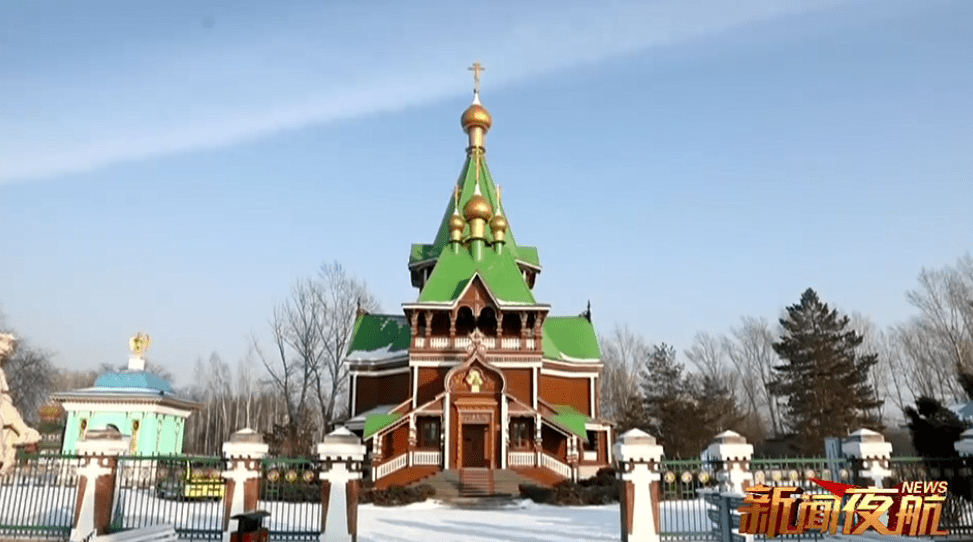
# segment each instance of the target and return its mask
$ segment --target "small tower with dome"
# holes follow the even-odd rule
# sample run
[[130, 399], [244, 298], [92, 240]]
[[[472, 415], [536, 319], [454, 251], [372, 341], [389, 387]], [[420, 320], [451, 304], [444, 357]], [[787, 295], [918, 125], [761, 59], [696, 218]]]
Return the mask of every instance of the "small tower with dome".
[[130, 454], [144, 456], [181, 454], [183, 448], [185, 421], [201, 404], [178, 397], [166, 380], [145, 370], [144, 354], [150, 345], [150, 337], [140, 332], [129, 341], [131, 353], [127, 369], [101, 375], [92, 387], [54, 394], [53, 400], [61, 404], [67, 414], [61, 451], [65, 454], [76, 453], [77, 442], [90, 430], [113, 426], [130, 439]]

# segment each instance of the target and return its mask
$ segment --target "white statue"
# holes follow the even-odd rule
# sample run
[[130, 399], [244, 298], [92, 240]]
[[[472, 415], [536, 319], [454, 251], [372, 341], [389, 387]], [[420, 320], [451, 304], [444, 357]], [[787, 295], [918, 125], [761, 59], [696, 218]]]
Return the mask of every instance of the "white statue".
[[17, 344], [16, 338], [9, 334], [0, 334], [0, 476], [8, 474], [16, 464], [16, 446], [35, 444], [40, 441], [40, 435], [35, 429], [28, 427], [14, 405], [10, 393], [3, 366], [6, 361], [15, 351]]

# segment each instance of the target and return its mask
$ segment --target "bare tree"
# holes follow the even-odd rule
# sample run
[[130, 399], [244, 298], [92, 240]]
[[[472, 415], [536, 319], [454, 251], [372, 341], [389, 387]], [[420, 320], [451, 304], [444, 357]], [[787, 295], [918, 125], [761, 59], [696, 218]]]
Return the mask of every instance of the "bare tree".
[[923, 269], [918, 277], [919, 287], [907, 293], [908, 301], [919, 310], [920, 314], [898, 329], [898, 336], [904, 355], [908, 357], [921, 394], [942, 399], [960, 398], [964, 393], [955, 376], [958, 369], [973, 373], [973, 258], [968, 254], [958, 259], [956, 265], [934, 270]]
[[635, 333], [626, 325], [616, 325], [610, 336], [598, 339], [601, 346], [603, 367], [600, 384], [601, 398], [601, 415], [618, 423], [628, 410], [642, 401], [639, 378], [639, 369], [652, 352], [651, 346], [640, 336]]
[[339, 263], [335, 262], [321, 267], [315, 290], [317, 305], [321, 312], [320, 316], [317, 320], [319, 335], [322, 343], [321, 362], [314, 367], [314, 379], [316, 396], [324, 425], [323, 430], [328, 431], [335, 417], [336, 405], [345, 403], [339, 400], [348, 381], [348, 370], [344, 360], [349, 348], [358, 311], [376, 312], [380, 310], [378, 301], [369, 291], [365, 283], [347, 274]]
[[768, 390], [773, 377], [772, 368], [779, 363], [779, 359], [772, 346], [776, 338], [766, 319], [746, 316], [741, 318], [740, 326], [731, 328], [732, 340], [728, 338], [725, 345], [727, 355], [740, 376], [743, 392], [750, 409], [766, 414], [769, 418], [772, 431], [776, 435], [781, 434], [780, 410], [775, 397]]
[[6, 376], [11, 398], [24, 420], [29, 424], [37, 424], [39, 415], [38, 409], [46, 403], [53, 389], [55, 369], [51, 361], [51, 356], [48, 352], [31, 347], [21, 341], [16, 351], [5, 363], [3, 368]]
[[274, 353], [270, 356], [264, 353], [254, 336], [251, 345], [267, 371], [274, 387], [281, 396], [285, 406], [286, 424], [296, 426], [301, 416], [306, 414], [308, 397], [312, 385], [316, 365], [320, 363], [321, 342], [315, 320], [320, 316], [312, 281], [304, 280], [294, 284], [290, 299], [275, 310], [272, 325]]
[[316, 278], [298, 281], [292, 289], [290, 299], [275, 310], [272, 326], [275, 350], [274, 355], [266, 355], [254, 339], [251, 344], [270, 376], [270, 381], [285, 400], [288, 426], [295, 427], [299, 419], [309, 414], [311, 401], [317, 404], [317, 417], [324, 432], [336, 417], [338, 405], [347, 382], [347, 369], [344, 362], [353, 333], [357, 310], [378, 311], [380, 306], [364, 282], [348, 274], [339, 263], [323, 265]]

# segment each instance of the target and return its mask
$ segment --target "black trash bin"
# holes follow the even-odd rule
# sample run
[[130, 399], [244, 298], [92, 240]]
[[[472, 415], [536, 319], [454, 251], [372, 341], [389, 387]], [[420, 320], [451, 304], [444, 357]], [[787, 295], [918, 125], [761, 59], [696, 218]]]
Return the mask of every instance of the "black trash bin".
[[268, 511], [257, 511], [239, 514], [230, 518], [238, 520], [238, 526], [237, 531], [231, 533], [231, 537], [230, 542], [268, 542], [268, 529], [263, 527], [263, 520], [271, 514]]

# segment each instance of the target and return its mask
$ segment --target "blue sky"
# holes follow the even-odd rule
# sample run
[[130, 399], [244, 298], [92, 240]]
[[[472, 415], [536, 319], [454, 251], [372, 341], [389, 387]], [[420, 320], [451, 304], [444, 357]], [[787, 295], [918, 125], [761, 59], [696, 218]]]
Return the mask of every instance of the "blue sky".
[[481, 98], [494, 117], [486, 154], [519, 242], [538, 246], [544, 268], [534, 292], [558, 314], [577, 314], [590, 298], [599, 332], [625, 322], [648, 339], [686, 348], [696, 331], [723, 333], [744, 314], [774, 318], [808, 286], [842, 311], [860, 311], [885, 327], [914, 314], [904, 297], [922, 267], [949, 265], [973, 246], [973, 134], [973, 14], [967, 1], [848, 0], [843, 2], [779, 0], [692, 2], [255, 2], [198, 0], [161, 2], [4, 2], [0, 11], [0, 304], [8, 324], [34, 344], [52, 350], [58, 365], [85, 368], [127, 360], [127, 338], [140, 329], [154, 337], [150, 357], [176, 372], [178, 384], [189, 384], [191, 363], [215, 350], [231, 363], [245, 355], [249, 334], [265, 335], [270, 317], [295, 280], [336, 259], [369, 284], [389, 313], [415, 298], [406, 267], [409, 244], [432, 240], [464, 158], [465, 137], [457, 120], [471, 98], [470, 62], [484, 63]]

